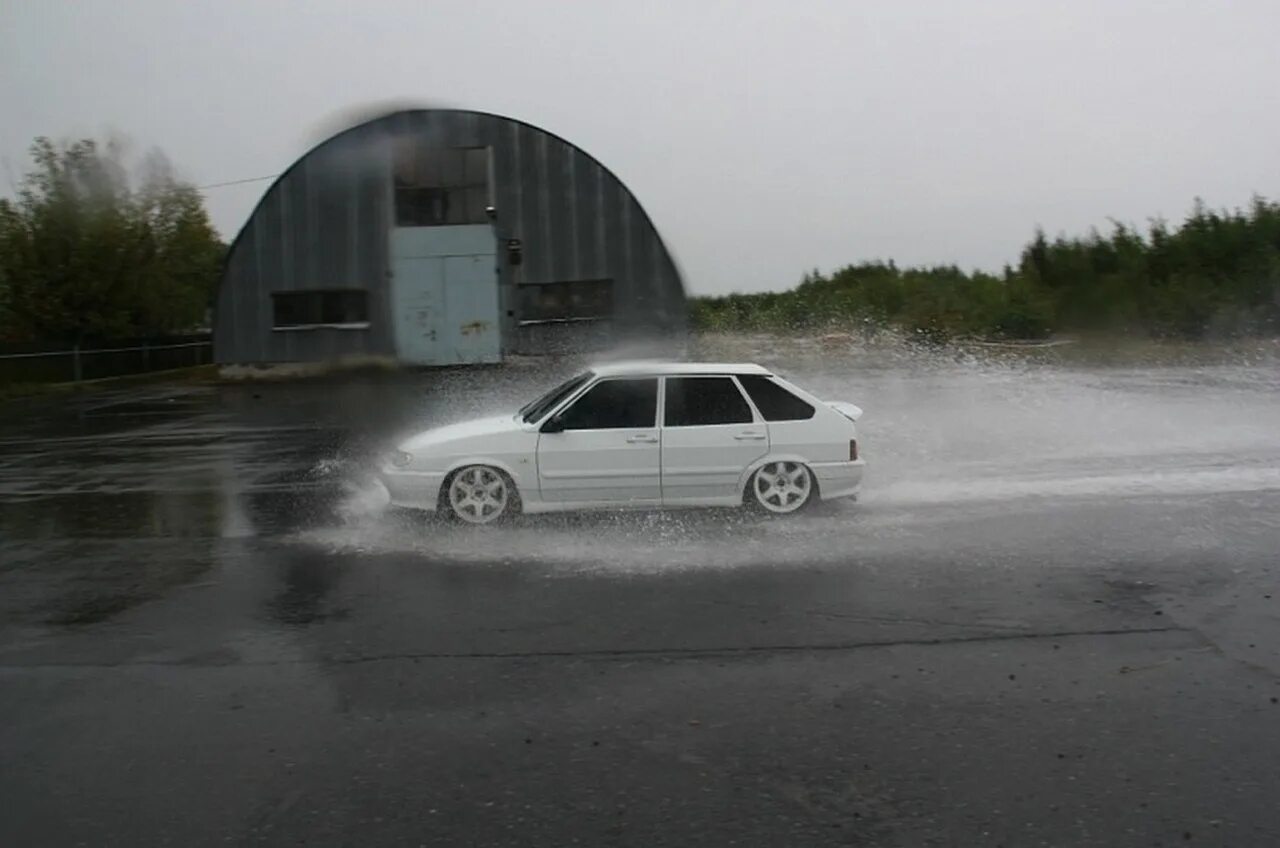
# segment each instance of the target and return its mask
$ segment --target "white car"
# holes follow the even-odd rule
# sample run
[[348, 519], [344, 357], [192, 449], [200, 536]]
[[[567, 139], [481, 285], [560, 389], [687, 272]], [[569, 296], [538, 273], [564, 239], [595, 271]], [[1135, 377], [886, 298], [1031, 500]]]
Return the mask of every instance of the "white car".
[[815, 500], [856, 496], [866, 463], [859, 455], [855, 422], [863, 412], [853, 404], [822, 401], [755, 364], [663, 363], [630, 362], [597, 366], [564, 382], [514, 413], [427, 430], [404, 441], [380, 468], [380, 476], [396, 506], [441, 512], [469, 524], [487, 524], [519, 511], [534, 513], [585, 509], [730, 506], [753, 504], [774, 515], [795, 513]]

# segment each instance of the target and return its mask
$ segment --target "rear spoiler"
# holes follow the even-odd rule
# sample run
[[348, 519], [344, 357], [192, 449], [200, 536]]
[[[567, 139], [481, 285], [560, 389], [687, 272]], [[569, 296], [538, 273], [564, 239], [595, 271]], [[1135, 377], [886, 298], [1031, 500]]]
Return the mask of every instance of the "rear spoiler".
[[855, 422], [863, 415], [863, 410], [859, 407], [851, 403], [836, 401], [827, 401], [826, 404], [833, 409], [850, 420]]

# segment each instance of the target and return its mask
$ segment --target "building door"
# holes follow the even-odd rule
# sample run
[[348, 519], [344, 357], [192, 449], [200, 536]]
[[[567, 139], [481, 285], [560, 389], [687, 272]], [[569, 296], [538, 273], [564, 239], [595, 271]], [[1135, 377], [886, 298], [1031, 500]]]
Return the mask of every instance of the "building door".
[[419, 146], [410, 140], [396, 148], [393, 164], [395, 226], [390, 235], [391, 281], [390, 307], [397, 355], [402, 362], [425, 365], [444, 365], [499, 362], [501, 357], [497, 248], [496, 237], [487, 212], [492, 165], [489, 148], [436, 148]]
[[398, 359], [406, 363], [428, 365], [500, 362], [500, 333], [496, 242], [490, 225], [454, 226], [395, 228], [391, 241], [392, 265], [391, 306]]

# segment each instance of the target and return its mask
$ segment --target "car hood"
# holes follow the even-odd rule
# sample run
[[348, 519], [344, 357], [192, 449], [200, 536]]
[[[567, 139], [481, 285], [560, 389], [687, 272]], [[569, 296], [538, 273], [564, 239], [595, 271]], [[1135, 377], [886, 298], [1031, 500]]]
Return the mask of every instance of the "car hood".
[[523, 432], [525, 427], [515, 416], [508, 414], [460, 422], [424, 431], [405, 440], [398, 446], [400, 450], [411, 453], [422, 453], [432, 449], [472, 440]]

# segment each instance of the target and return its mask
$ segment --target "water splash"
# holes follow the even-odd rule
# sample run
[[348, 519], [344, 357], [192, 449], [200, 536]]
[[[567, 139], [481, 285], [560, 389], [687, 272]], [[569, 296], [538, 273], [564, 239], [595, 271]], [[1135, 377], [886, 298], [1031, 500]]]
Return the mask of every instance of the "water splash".
[[[527, 516], [504, 528], [471, 528], [386, 510], [387, 494], [368, 473], [352, 472], [334, 520], [293, 536], [293, 541], [338, 552], [411, 554], [425, 560], [473, 563], [527, 562], [552, 574], [641, 574], [686, 569], [845, 563], [859, 550], [917, 550], [944, 550], [949, 540], [934, 535], [944, 523], [1031, 507], [1044, 512], [1114, 499], [1180, 498], [1280, 490], [1280, 373], [1269, 361], [1113, 368], [1075, 365], [953, 349], [916, 349], [823, 342], [736, 337], [731, 350], [703, 351], [703, 358], [759, 360], [824, 398], [851, 401], [865, 408], [859, 438], [870, 465], [861, 503], [826, 506], [815, 513], [780, 521], [732, 511]], [[529, 367], [439, 377], [417, 397], [412, 427], [421, 428], [517, 405], [577, 363], [554, 370]]]

